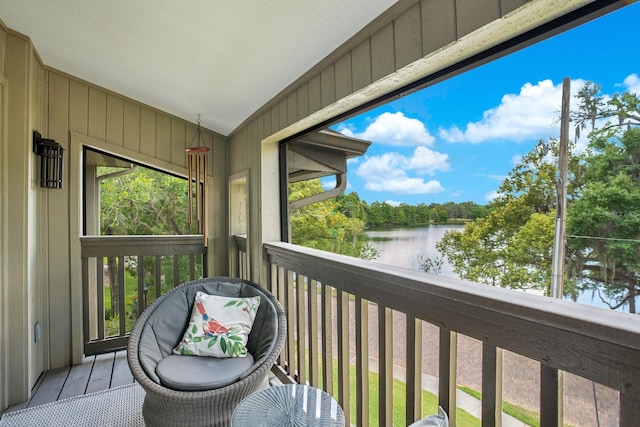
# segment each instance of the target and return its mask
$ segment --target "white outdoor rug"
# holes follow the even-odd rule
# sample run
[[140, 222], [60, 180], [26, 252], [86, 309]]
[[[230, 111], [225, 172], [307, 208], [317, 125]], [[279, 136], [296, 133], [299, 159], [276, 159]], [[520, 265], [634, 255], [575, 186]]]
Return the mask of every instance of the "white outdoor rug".
[[85, 395], [73, 397], [8, 413], [2, 416], [0, 420], [0, 427], [77, 427], [106, 426], [123, 427], [145, 427], [142, 415], [142, 408], [145, 392], [138, 384], [131, 384]]

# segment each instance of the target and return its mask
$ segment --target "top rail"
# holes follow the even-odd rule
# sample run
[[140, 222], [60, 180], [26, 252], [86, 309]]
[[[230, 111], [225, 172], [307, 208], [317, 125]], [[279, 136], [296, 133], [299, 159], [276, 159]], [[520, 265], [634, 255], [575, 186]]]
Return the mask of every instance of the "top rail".
[[206, 249], [202, 243], [202, 235], [161, 236], [88, 236], [80, 237], [82, 252], [82, 257], [113, 256], [130, 256], [137, 255], [141, 256], [158, 255], [170, 255], [178, 253], [185, 254], [200, 254], [205, 253]]

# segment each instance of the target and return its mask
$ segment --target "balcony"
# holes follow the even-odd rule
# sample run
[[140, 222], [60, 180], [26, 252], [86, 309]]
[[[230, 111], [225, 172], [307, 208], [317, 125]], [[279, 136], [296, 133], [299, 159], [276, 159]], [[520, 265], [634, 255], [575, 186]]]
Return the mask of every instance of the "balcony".
[[[636, 316], [477, 284], [369, 262], [283, 243], [266, 243], [264, 247], [270, 268], [270, 280], [267, 285], [284, 304], [290, 326], [287, 344], [276, 369], [280, 377], [320, 387], [334, 394], [352, 423], [361, 426], [373, 425], [370, 418], [377, 417], [382, 425], [392, 425], [394, 372], [404, 371], [403, 410], [407, 424], [422, 417], [421, 408], [423, 373], [427, 372], [438, 378], [438, 402], [449, 414], [455, 426], [456, 388], [458, 375], [468, 375], [469, 363], [480, 374], [479, 388], [482, 393], [482, 425], [499, 425], [500, 411], [508, 380], [516, 370], [534, 376], [528, 386], [527, 399], [538, 403], [541, 425], [557, 425], [563, 416], [557, 401], [564, 400], [565, 423], [572, 425], [636, 425], [640, 409], [638, 383], [640, 376], [640, 319]], [[378, 372], [378, 384], [370, 383], [370, 371]], [[376, 415], [367, 411], [375, 398]], [[600, 401], [601, 408], [593, 408], [596, 393]], [[590, 409], [585, 411], [584, 400], [590, 398]], [[615, 408], [603, 408], [605, 402]], [[377, 397], [370, 391], [379, 389]]]
[[[287, 342], [272, 373], [281, 381], [311, 384], [333, 394], [354, 426], [394, 425], [394, 411], [401, 411], [404, 424], [424, 417], [422, 401], [427, 383], [432, 382], [437, 401], [450, 415], [451, 425], [456, 425], [457, 385], [477, 381], [476, 389], [482, 392], [481, 417], [483, 426], [501, 425], [503, 398], [512, 402], [514, 384], [507, 384], [518, 378], [517, 393], [537, 406], [541, 425], [557, 425], [560, 418], [567, 425], [636, 425], [640, 409], [640, 319], [635, 316], [398, 268], [278, 242], [263, 245], [270, 271], [268, 283], [262, 283], [278, 297], [286, 311], [289, 328]], [[83, 364], [46, 373], [37, 384], [38, 391], [25, 406], [131, 382], [122, 351], [86, 358]], [[92, 237], [82, 240], [85, 273], [94, 258], [135, 256], [140, 270], [144, 257], [151, 256], [155, 267], [151, 276], [159, 278], [163, 255], [176, 266], [178, 254], [187, 255], [189, 269], [192, 274], [201, 251], [192, 237], [162, 237], [163, 245], [135, 238]], [[248, 274], [245, 236], [234, 236], [236, 252], [231, 262], [237, 276]], [[84, 326], [91, 330], [88, 350], [105, 334], [96, 330], [97, 325], [104, 326], [93, 314]], [[121, 347], [126, 331], [114, 338], [101, 340], [100, 351], [114, 351]], [[102, 283], [87, 273], [85, 283]], [[564, 400], [564, 415], [557, 401]], [[99, 278], [103, 269], [94, 269]]]

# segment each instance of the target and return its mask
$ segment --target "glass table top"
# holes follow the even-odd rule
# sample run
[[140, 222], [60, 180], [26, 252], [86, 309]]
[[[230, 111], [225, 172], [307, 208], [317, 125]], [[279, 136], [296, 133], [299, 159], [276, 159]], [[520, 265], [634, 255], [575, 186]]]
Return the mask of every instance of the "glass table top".
[[231, 420], [231, 427], [275, 427], [279, 426], [286, 427], [306, 426], [311, 427], [344, 427], [345, 423], [343, 410], [332, 396], [321, 390], [307, 385], [290, 384], [279, 386], [274, 386], [253, 393], [240, 402], [233, 414]]

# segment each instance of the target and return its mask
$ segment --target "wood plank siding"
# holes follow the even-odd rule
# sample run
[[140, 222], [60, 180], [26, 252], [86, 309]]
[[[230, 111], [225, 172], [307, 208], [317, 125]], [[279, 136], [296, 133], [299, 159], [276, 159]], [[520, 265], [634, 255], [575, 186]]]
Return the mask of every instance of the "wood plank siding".
[[[3, 96], [0, 156], [2, 213], [2, 242], [10, 242], [10, 250], [3, 246], [0, 303], [3, 326], [12, 318], [9, 339], [2, 333], [0, 346], [7, 355], [0, 367], [3, 390], [0, 394], [0, 407], [25, 399], [42, 371], [82, 362], [82, 295], [80, 283], [80, 261], [78, 237], [82, 232], [81, 195], [82, 156], [78, 154], [82, 144], [186, 177], [185, 147], [195, 133], [196, 125], [80, 79], [47, 67], [42, 61], [28, 37], [12, 31], [0, 24], [0, 79], [3, 95], [10, 92], [11, 96]], [[226, 166], [227, 162], [226, 137], [204, 129], [204, 142], [213, 150], [209, 167], [211, 195], [209, 246], [213, 255], [208, 258], [210, 272], [220, 274], [227, 273], [226, 245]], [[45, 137], [56, 140], [65, 149], [64, 184], [62, 190], [50, 191], [40, 188], [37, 182], [38, 158], [32, 153], [31, 134], [36, 129]], [[10, 339], [12, 351], [6, 352]], [[37, 340], [36, 330], [42, 330]]]
[[[67, 157], [72, 159], [83, 144], [118, 156], [185, 176], [185, 147], [196, 132], [195, 125], [119, 95], [54, 70], [48, 70], [48, 98], [49, 136], [65, 146]], [[57, 224], [48, 230], [49, 240], [54, 243], [50, 249], [49, 261], [50, 269], [49, 273], [50, 317], [56, 320], [50, 323], [51, 334], [59, 338], [51, 342], [51, 368], [66, 366], [73, 357], [77, 358], [81, 352], [71, 352], [72, 346], [78, 346], [81, 334], [70, 336], [67, 331], [79, 329], [72, 326], [78, 316], [68, 316], [74, 311], [76, 300], [81, 303], [80, 270], [73, 262], [79, 252], [77, 234], [81, 223], [69, 229], [70, 213], [78, 211], [78, 185], [68, 185], [61, 192], [49, 192], [48, 218], [51, 224]], [[226, 137], [203, 129], [204, 142], [212, 151], [213, 160], [208, 166], [213, 185], [212, 194], [226, 194], [225, 181]], [[219, 202], [210, 212], [210, 245], [217, 248], [221, 255], [227, 243], [222, 238], [225, 234], [226, 211]], [[227, 263], [225, 257], [218, 255], [211, 271], [225, 272]], [[67, 173], [79, 174], [78, 167], [66, 168]], [[77, 175], [67, 175], [67, 179], [75, 180], [79, 179]], [[73, 259], [70, 266], [68, 256], [71, 251]], [[82, 154], [76, 154], [81, 163]]]
[[401, 1], [390, 8], [388, 12], [361, 31], [295, 82], [288, 88], [258, 111], [236, 131], [231, 135], [234, 144], [245, 138], [249, 127], [260, 117], [268, 117], [273, 126], [259, 130], [257, 138], [261, 140], [316, 113], [335, 102], [351, 96], [356, 92], [418, 60], [425, 57], [489, 23], [502, 18], [529, 2], [526, 0], [424, 0], [420, 1]]

